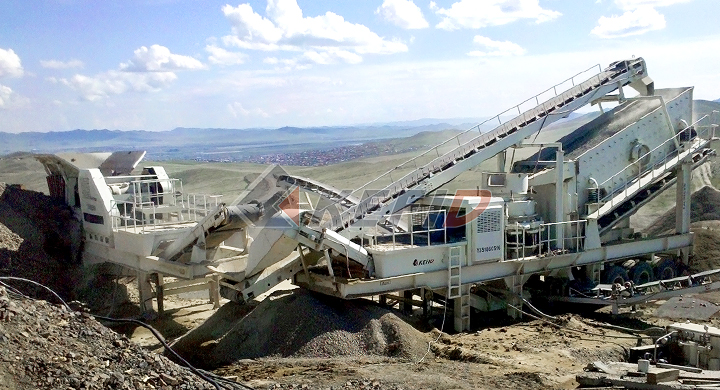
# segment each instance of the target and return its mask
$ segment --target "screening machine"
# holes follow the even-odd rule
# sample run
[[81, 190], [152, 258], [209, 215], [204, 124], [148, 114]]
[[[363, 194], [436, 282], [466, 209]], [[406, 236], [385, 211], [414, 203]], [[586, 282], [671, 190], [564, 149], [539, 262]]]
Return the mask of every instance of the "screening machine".
[[[187, 196], [178, 180], [169, 178], [162, 167], [145, 167], [140, 175], [130, 175], [144, 154], [136, 152], [118, 152], [111, 154], [38, 156], [48, 172], [48, 184], [76, 210], [85, 227], [85, 259], [112, 262], [148, 274], [167, 275], [187, 279], [216, 275], [223, 297], [238, 301], [253, 299], [285, 279], [310, 290], [346, 299], [388, 294], [410, 306], [416, 293], [425, 300], [435, 297], [450, 305], [458, 332], [470, 328], [470, 309], [491, 310], [498, 303], [482, 291], [501, 291], [509, 315], [519, 315], [523, 304], [523, 286], [532, 278], [550, 290], [561, 280], [566, 299], [605, 299], [596, 291], [611, 290], [616, 298], [629, 287], [634, 291], [665, 287], [659, 280], [676, 279], [686, 263], [694, 242], [690, 227], [690, 182], [692, 169], [706, 162], [711, 156], [715, 127], [707, 117], [693, 119], [693, 88], [655, 89], [643, 58], [614, 62], [606, 68], [583, 72], [396, 167], [350, 193], [313, 180], [290, 175], [277, 166], [270, 168], [246, 191], [238, 205], [228, 206], [211, 197]], [[647, 237], [631, 229], [629, 219], [639, 208], [675, 184], [677, 211], [675, 228], [662, 235]], [[600, 112], [578, 126], [572, 121], [541, 131], [586, 105], [598, 105]], [[446, 185], [462, 174], [473, 175], [470, 190], [445, 191]], [[719, 288], [716, 282], [708, 281], [709, 273], [682, 287], [687, 289]]]

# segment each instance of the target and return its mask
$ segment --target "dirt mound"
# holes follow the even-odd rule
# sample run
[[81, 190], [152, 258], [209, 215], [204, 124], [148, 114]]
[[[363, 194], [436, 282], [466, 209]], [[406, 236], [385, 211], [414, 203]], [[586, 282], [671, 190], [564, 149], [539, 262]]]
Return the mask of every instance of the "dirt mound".
[[[691, 194], [691, 222], [695, 222], [720, 220], [720, 191], [710, 186], [705, 186]], [[648, 227], [645, 232], [651, 235], [656, 235], [671, 231], [675, 228], [675, 218], [676, 208], [673, 207]]]
[[216, 326], [200, 326], [176, 342], [173, 346], [181, 355], [205, 367], [216, 367], [244, 359], [264, 357], [305, 357], [312, 358], [331, 357], [384, 356], [404, 358], [419, 358], [426, 352], [429, 337], [416, 329], [391, 311], [364, 300], [344, 300], [317, 296], [304, 290], [295, 290], [271, 296], [260, 303], [245, 316], [241, 316], [237, 305], [231, 304], [228, 309], [222, 308], [210, 319]]
[[129, 342], [127, 338], [110, 330], [87, 315], [67, 310], [64, 306], [54, 306], [45, 301], [21, 300], [8, 293], [4, 287], [0, 286], [0, 355], [0, 388], [13, 390], [34, 388], [63, 389], [139, 389], [162, 388], [185, 389], [209, 389], [214, 387], [195, 376], [188, 370], [175, 364], [164, 357], [157, 355]]
[[695, 233], [694, 240], [693, 254], [690, 260], [690, 272], [693, 273], [707, 270], [720, 268], [720, 221], [704, 221], [691, 224], [691, 231]]
[[38, 192], [24, 190], [18, 187], [0, 183], [0, 275], [9, 275], [28, 278], [48, 286], [66, 298], [74, 298], [74, 289], [81, 277], [82, 272], [78, 264], [82, 239], [80, 222], [74, 218], [70, 209], [60, 201]]

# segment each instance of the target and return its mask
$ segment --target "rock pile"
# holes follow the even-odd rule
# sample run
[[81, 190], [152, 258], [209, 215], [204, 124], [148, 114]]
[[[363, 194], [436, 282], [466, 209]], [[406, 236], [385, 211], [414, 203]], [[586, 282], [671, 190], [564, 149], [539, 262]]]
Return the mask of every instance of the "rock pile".
[[127, 338], [116, 333], [99, 323], [91, 316], [84, 313], [70, 311], [63, 306], [56, 306], [44, 301], [20, 299], [0, 285], [0, 377], [0, 388], [9, 389], [215, 389], [212, 385], [193, 375], [188, 369], [181, 367], [164, 357], [148, 351], [130, 342]]

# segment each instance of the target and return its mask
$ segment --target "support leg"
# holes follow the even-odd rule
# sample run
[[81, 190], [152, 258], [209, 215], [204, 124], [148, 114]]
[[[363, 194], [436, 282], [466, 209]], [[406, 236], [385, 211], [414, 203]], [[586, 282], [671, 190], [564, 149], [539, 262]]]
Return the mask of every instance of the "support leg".
[[156, 298], [158, 311], [158, 315], [161, 316], [164, 314], [164, 276], [160, 273], [155, 274], [157, 279], [156, 282]]
[[[677, 168], [676, 197], [676, 225], [675, 227], [676, 233], [688, 233], [690, 230], [690, 221], [691, 179], [692, 165], [688, 162], [684, 162], [681, 166]], [[687, 266], [691, 248], [682, 248], [679, 255], [683, 263]]]
[[139, 271], [138, 270], [137, 275], [138, 288], [140, 301], [140, 308], [143, 313], [151, 315], [155, 314], [152, 303], [153, 297], [152, 287], [150, 279], [151, 275], [145, 272]]
[[413, 307], [411, 301], [413, 297], [413, 290], [405, 290], [407, 291], [403, 291], [403, 296], [405, 299], [401, 304], [402, 312], [407, 315], [411, 315], [412, 313]]
[[518, 319], [522, 318], [522, 311], [523, 303], [522, 299], [523, 285], [526, 280], [523, 276], [517, 275], [515, 276], [505, 278], [506, 285], [511, 293], [507, 295], [506, 299], [507, 301], [507, 313], [511, 318]]
[[208, 282], [210, 284], [209, 289], [210, 300], [213, 304], [213, 308], [217, 310], [220, 306], [220, 290], [219, 286], [220, 280], [220, 274], [213, 274]]

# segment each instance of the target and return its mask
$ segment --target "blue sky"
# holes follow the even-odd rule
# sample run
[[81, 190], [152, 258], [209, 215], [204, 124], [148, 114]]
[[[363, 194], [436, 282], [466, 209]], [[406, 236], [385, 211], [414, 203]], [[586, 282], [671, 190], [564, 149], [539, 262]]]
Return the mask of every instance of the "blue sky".
[[695, 99], [720, 99], [720, 32], [717, 27], [720, 0], [259, 0], [236, 2], [204, 0], [48, 0], [44, 1], [4, 0], [0, 7], [0, 131], [8, 132], [69, 130], [73, 129], [168, 130], [178, 127], [209, 127], [236, 128], [296, 126], [326, 126], [436, 118], [492, 116], [589, 67], [635, 56], [644, 57], [657, 87], [695, 86]]

